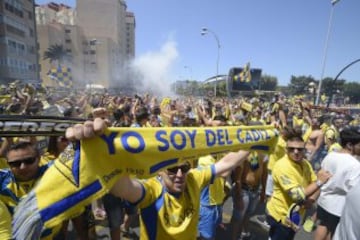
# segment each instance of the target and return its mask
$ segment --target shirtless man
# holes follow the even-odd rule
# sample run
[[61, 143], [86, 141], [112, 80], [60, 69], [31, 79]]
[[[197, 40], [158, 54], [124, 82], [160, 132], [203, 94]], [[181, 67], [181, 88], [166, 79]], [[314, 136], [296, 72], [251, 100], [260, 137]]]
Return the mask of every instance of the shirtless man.
[[305, 149], [306, 147], [307, 159], [310, 161], [313, 168], [315, 172], [319, 170], [321, 162], [324, 156], [323, 157], [322, 152], [324, 145], [324, 132], [320, 129], [320, 124], [317, 118], [312, 118], [311, 121], [311, 132], [306, 142]]
[[250, 232], [247, 231], [247, 227], [249, 222], [249, 219], [254, 213], [259, 202], [259, 200], [263, 202], [265, 201], [265, 190], [267, 175], [267, 163], [264, 159], [265, 155], [256, 152], [252, 152], [243, 164], [235, 169], [232, 177], [234, 182], [233, 197], [233, 210], [231, 222], [232, 230], [232, 239], [238, 239], [238, 235], [240, 234], [244, 237], [250, 237]]

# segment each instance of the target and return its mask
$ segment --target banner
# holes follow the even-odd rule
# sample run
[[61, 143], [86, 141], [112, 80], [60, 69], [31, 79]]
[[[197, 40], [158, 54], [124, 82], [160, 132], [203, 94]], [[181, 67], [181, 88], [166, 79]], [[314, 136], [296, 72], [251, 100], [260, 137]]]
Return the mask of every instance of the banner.
[[56, 68], [51, 68], [47, 74], [50, 78], [50, 79], [55, 80], [59, 87], [72, 88], [73, 86], [73, 80], [72, 75], [71, 68], [67, 67], [60, 67], [60, 66]]
[[82, 141], [76, 147], [75, 151], [71, 148], [67, 148], [47, 171], [41, 179], [38, 185], [28, 195], [25, 199], [20, 202], [14, 216], [13, 226], [15, 239], [26, 239], [36, 236], [43, 230], [57, 226], [63, 221], [79, 214], [83, 207], [107, 193], [122, 175], [135, 175], [139, 178], [147, 178], [154, 175], [159, 171], [173, 166], [184, 161], [194, 159], [200, 156], [242, 149], [250, 150], [271, 151], [277, 143], [278, 133], [273, 126], [240, 126], [236, 127], [171, 128], [108, 128], [103, 135]]
[[64, 135], [67, 128], [77, 123], [83, 123], [86, 119], [75, 118], [48, 116], [36, 116], [14, 115], [0, 115], [0, 137], [30, 136], [59, 136]]
[[246, 82], [250, 82], [251, 80], [251, 79], [250, 62], [248, 62], [245, 66], [243, 70], [238, 74], [233, 77], [234, 79], [234, 81]]

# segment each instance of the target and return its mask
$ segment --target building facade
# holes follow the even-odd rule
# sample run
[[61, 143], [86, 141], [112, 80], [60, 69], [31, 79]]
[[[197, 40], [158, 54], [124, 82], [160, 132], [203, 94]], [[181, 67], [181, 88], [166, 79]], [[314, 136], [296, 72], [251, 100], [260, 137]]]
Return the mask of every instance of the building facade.
[[2, 0], [0, 3], [0, 82], [5, 84], [18, 80], [25, 82], [35, 82], [39, 80], [37, 42], [34, 8], [34, 0]]
[[89, 56], [84, 56], [90, 64], [87, 64], [86, 71], [87, 78], [91, 83], [100, 84], [109, 88], [118, 88], [125, 84], [126, 75], [127, 47], [127, 40], [126, 36], [127, 28], [127, 6], [125, 1], [121, 0], [110, 0], [106, 1], [98, 0], [77, 0], [77, 25], [82, 28], [87, 40], [85, 44], [90, 52]]
[[62, 4], [58, 4], [53, 2], [49, 2], [51, 3], [41, 5], [37, 5], [35, 9], [36, 19], [36, 24], [39, 25], [44, 25], [52, 23], [58, 23], [66, 25], [75, 25], [75, 11], [69, 6]]
[[[73, 81], [73, 86], [77, 88], [81, 88], [85, 87], [86, 81], [84, 80], [85, 64], [84, 45], [85, 37], [81, 28], [75, 24], [76, 11], [67, 5], [50, 2], [51, 3], [36, 6], [35, 10], [36, 16], [38, 41], [39, 43], [39, 50], [40, 76], [46, 87], [47, 86], [57, 87], [58, 83], [51, 78], [48, 73], [51, 69], [58, 68], [59, 66], [71, 68], [71, 73]], [[50, 62], [49, 59], [44, 59], [45, 52], [50, 48], [56, 45], [62, 46], [67, 55], [67, 57], [60, 62], [56, 61]]]
[[127, 12], [126, 15], [126, 55], [129, 60], [132, 60], [135, 56], [135, 33], [136, 23], [134, 13], [130, 12]]

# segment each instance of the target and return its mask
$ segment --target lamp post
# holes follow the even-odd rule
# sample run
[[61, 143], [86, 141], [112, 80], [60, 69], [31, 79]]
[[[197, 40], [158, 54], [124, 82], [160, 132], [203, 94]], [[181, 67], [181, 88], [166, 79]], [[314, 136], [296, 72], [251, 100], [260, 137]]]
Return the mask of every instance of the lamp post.
[[332, 3], [330, 14], [328, 25], [328, 29], [325, 43], [323, 60], [322, 65], [322, 70], [319, 84], [317, 92], [316, 100], [315, 104], [318, 105], [319, 103], [321, 92], [322, 83], [324, 75], [324, 71], [325, 71], [327, 55], [329, 38], [330, 36], [332, 21], [335, 4], [341, 0], [331, 0], [331, 5]]
[[358, 62], [360, 62], [360, 59], [357, 59], [353, 61], [347, 65], [337, 74], [332, 83], [330, 86], [331, 86], [331, 91], [327, 104], [327, 108], [329, 107], [331, 102], [332, 102], [333, 94], [333, 89], [335, 86], [335, 84], [337, 80], [344, 71], [354, 64]]
[[216, 77], [214, 87], [214, 95], [216, 98], [217, 92], [217, 81], [219, 72], [219, 68], [220, 52], [220, 47], [221, 47], [219, 39], [215, 32], [207, 28], [202, 28], [201, 33], [202, 36], [207, 34], [210, 33], [213, 35], [216, 41], [217, 45], [217, 55], [216, 72]]
[[316, 83], [314, 82], [310, 82], [308, 85], [308, 89], [311, 100], [313, 104], [315, 103], [316, 95]]

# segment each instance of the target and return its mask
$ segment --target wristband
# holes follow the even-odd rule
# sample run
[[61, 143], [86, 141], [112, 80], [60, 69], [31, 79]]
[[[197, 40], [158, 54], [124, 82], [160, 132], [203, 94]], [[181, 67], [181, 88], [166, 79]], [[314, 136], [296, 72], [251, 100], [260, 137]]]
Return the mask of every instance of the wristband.
[[316, 180], [316, 184], [318, 188], [320, 188], [324, 185], [323, 184], [320, 180]]

